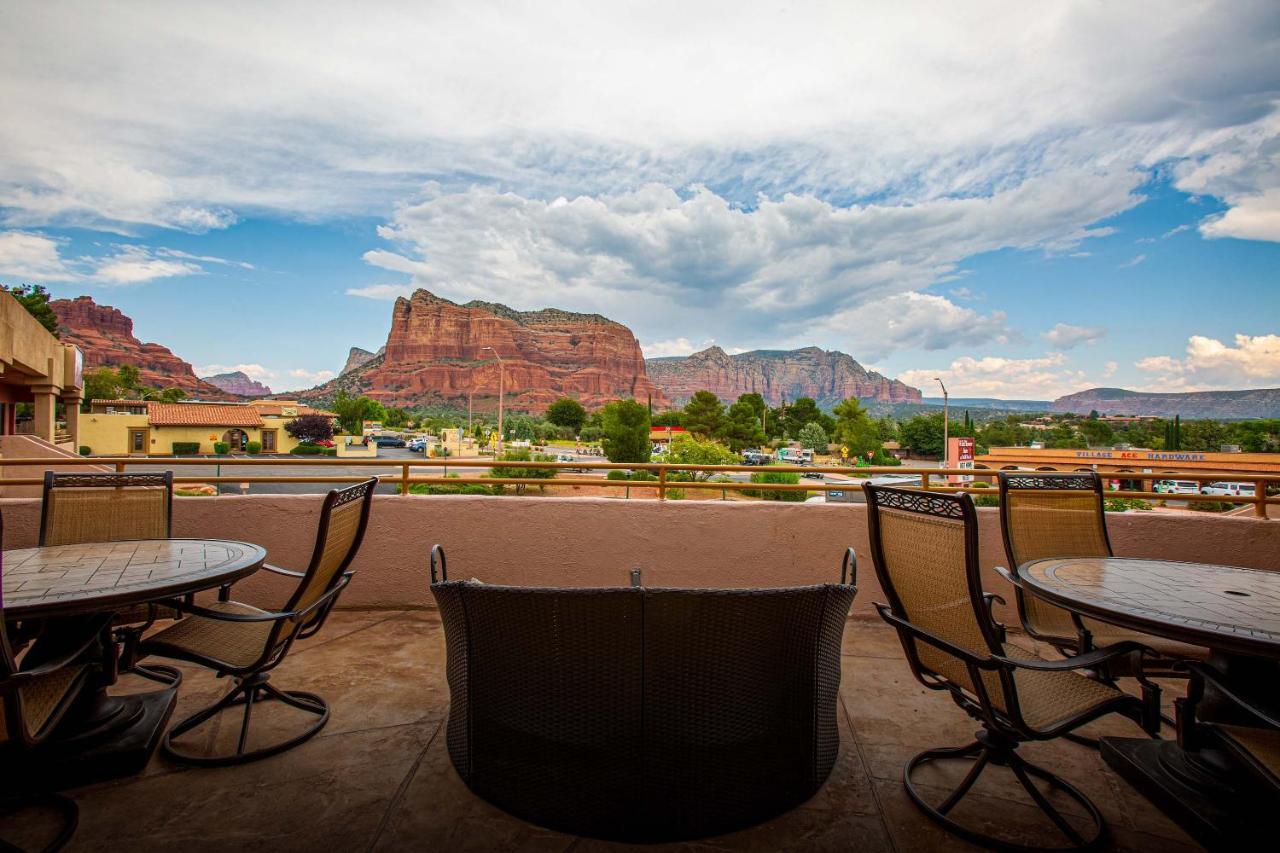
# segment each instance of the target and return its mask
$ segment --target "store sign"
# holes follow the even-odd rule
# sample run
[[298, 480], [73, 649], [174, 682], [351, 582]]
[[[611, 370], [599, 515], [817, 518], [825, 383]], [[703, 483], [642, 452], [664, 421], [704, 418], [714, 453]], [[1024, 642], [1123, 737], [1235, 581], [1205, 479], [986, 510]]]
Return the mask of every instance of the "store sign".
[[[948, 459], [950, 463], [950, 467], [962, 469], [973, 469], [975, 456], [975, 439], [971, 437], [951, 437], [948, 442]], [[968, 483], [973, 481], [974, 476], [967, 475], [949, 475], [947, 480], [951, 483]]]

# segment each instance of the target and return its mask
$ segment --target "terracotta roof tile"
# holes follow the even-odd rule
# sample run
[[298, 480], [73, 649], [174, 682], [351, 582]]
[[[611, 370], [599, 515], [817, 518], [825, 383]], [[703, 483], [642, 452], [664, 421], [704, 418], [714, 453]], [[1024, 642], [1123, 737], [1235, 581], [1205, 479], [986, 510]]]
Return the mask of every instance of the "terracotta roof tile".
[[123, 406], [131, 406], [135, 407], [140, 406], [144, 407], [148, 405], [148, 401], [137, 399], [99, 399], [95, 398], [90, 401], [90, 405]]
[[149, 423], [153, 426], [202, 426], [261, 427], [263, 422], [259, 411], [251, 406], [230, 404], [153, 403], [148, 406]]

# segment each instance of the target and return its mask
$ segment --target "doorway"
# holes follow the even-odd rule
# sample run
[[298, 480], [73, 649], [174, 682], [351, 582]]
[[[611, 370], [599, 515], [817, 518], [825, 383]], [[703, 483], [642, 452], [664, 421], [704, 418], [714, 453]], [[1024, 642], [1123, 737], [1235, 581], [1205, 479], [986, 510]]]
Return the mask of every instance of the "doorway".
[[128, 430], [128, 453], [131, 455], [145, 455], [149, 453], [149, 429], [138, 429], [132, 428]]
[[247, 448], [248, 438], [247, 433], [237, 428], [233, 428], [224, 433], [222, 441], [229, 445], [230, 452], [244, 452]]

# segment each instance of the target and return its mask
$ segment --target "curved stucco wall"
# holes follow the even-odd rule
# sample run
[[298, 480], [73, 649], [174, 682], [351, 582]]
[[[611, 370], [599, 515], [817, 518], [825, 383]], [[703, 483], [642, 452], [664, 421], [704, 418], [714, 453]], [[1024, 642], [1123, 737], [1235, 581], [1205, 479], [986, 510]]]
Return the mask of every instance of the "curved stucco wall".
[[[724, 502], [630, 501], [602, 498], [568, 498], [449, 496], [377, 496], [368, 533], [355, 567], [358, 573], [342, 601], [343, 607], [433, 607], [428, 587], [427, 555], [432, 543], [441, 543], [448, 553], [450, 576], [508, 584], [584, 586], [627, 585], [629, 569], [640, 567], [647, 586], [754, 587], [836, 581], [844, 548], [852, 544], [858, 554], [860, 591], [852, 611], [859, 616], [873, 615], [872, 602], [883, 598], [875, 579], [868, 548], [865, 505]], [[1108, 514], [1111, 536], [1116, 554], [1280, 569], [1280, 522], [1190, 514]], [[267, 547], [271, 563], [302, 570], [313, 546], [320, 496], [249, 496], [175, 499], [174, 535], [247, 540]], [[38, 535], [39, 501], [2, 499], [5, 549], [34, 545]], [[991, 567], [1005, 564], [997, 509], [980, 509], [981, 553], [988, 591], [1009, 592]], [[237, 586], [237, 597], [267, 606], [285, 598], [290, 588], [282, 578], [260, 575]]]

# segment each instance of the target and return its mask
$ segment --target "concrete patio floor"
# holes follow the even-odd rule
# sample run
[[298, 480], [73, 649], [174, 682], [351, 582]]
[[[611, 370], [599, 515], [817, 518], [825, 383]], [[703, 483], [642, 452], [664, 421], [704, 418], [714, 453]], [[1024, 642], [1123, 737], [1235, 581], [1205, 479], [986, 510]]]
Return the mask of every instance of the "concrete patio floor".
[[[586, 851], [638, 848], [563, 835], [512, 818], [471, 794], [454, 772], [446, 753], [443, 726], [448, 710], [443, 633], [435, 611], [344, 611], [335, 614], [319, 637], [299, 644], [271, 678], [278, 687], [316, 691], [330, 701], [333, 716], [321, 736], [283, 755], [241, 767], [192, 769], [155, 757], [142, 776], [71, 791], [82, 811], [71, 851], [217, 850], [511, 850]], [[926, 747], [969, 743], [976, 726], [944, 695], [923, 689], [910, 675], [894, 634], [876, 622], [852, 621], [846, 628], [841, 692], [842, 738], [840, 757], [827, 784], [808, 802], [786, 815], [745, 831], [662, 849], [705, 850], [976, 850], [942, 831], [919, 812], [903, 793], [900, 768], [909, 756]], [[1107, 849], [1177, 851], [1198, 849], [1181, 831], [1106, 767], [1095, 750], [1065, 740], [1023, 746], [1024, 756], [1055, 771], [1085, 791], [1108, 818], [1110, 833]], [[986, 776], [956, 811], [956, 817], [1010, 830], [1024, 843], [1055, 843], [1059, 840], [1003, 769]], [[206, 671], [187, 666], [175, 720], [214, 700], [226, 687]], [[255, 734], [265, 738], [301, 723], [293, 710], [271, 703], [254, 711]], [[1091, 723], [1081, 733], [1141, 736], [1131, 722], [1118, 718]], [[231, 738], [235, 720], [205, 736], [206, 745]], [[149, 683], [128, 676], [119, 689], [145, 689]]]

